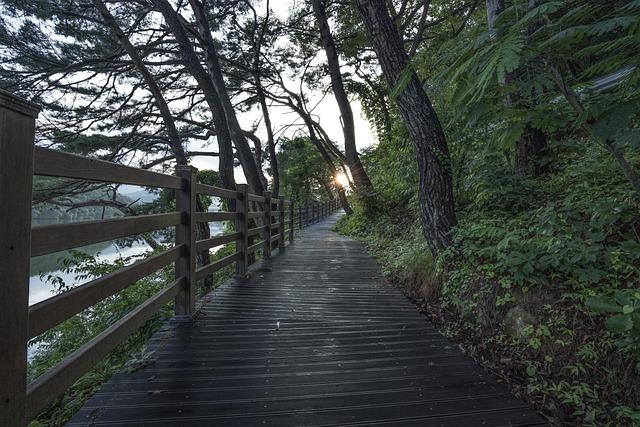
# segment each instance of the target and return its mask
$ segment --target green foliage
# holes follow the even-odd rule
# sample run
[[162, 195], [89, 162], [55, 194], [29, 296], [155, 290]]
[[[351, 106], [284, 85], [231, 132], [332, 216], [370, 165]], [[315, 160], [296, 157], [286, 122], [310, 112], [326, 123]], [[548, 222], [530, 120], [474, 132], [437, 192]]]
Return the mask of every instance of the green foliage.
[[[173, 280], [174, 274], [173, 266], [168, 266], [163, 269], [129, 286], [123, 290], [63, 322], [59, 325], [32, 339], [29, 344], [32, 353], [28, 367], [28, 380], [31, 382], [60, 362], [71, 353], [156, 293]], [[165, 306], [155, 315], [108, 355], [97, 363], [90, 371], [77, 380], [65, 394], [55, 401], [34, 420], [30, 423], [30, 427], [58, 426], [64, 424], [104, 382], [117, 372], [124, 369], [134, 371], [154, 361], [154, 353], [146, 348], [146, 342], [173, 313], [173, 302]], [[74, 275], [76, 281], [87, 281], [115, 271], [138, 260], [152, 256], [154, 252], [119, 258], [112, 262], [102, 261], [91, 255], [77, 251], [69, 251], [70, 256], [62, 260], [62, 272]], [[214, 273], [212, 281], [199, 283], [195, 293], [199, 299], [233, 275], [234, 266], [230, 265]], [[57, 293], [67, 292], [72, 287], [55, 274], [49, 274], [47, 280]], [[233, 244], [228, 244], [216, 251], [211, 257], [212, 262], [234, 252]], [[210, 287], [202, 286], [210, 282]], [[158, 251], [166, 250], [162, 247]]]
[[307, 137], [298, 137], [293, 139], [281, 138], [278, 143], [279, 150], [277, 156], [279, 165], [281, 192], [294, 200], [297, 205], [302, 205], [312, 201], [325, 200], [328, 195], [326, 189], [334, 189], [333, 178], [318, 151]]
[[[97, 335], [131, 310], [159, 291], [173, 276], [172, 266], [162, 270], [133, 284], [117, 294], [106, 299], [31, 340], [30, 345], [33, 353], [28, 366], [28, 381], [34, 380], [61, 361], [73, 351]], [[106, 380], [125, 365], [133, 353], [143, 350], [146, 342], [153, 332], [157, 330], [164, 320], [171, 316], [173, 306], [167, 305], [160, 312], [147, 322], [81, 378], [60, 398], [51, 405], [32, 422], [30, 426], [57, 426], [62, 424], [72, 416], [89, 396]], [[74, 274], [78, 280], [89, 280], [114, 271], [134, 261], [152, 255], [150, 253], [117, 259], [113, 262], [98, 261], [95, 257], [81, 252], [73, 251], [70, 258], [64, 260], [64, 272]], [[58, 293], [68, 290], [69, 286], [57, 276], [51, 276], [50, 281], [55, 286]]]
[[[365, 240], [391, 279], [405, 285], [412, 296], [424, 300], [443, 314], [446, 328], [466, 343], [473, 342], [489, 353], [488, 358], [516, 360], [514, 376], [523, 379], [529, 395], [536, 401], [554, 400], [558, 406], [553, 414], [584, 425], [632, 425], [638, 418], [640, 388], [635, 367], [640, 362], [638, 326], [637, 284], [640, 280], [640, 218], [637, 201], [614, 159], [594, 141], [615, 140], [634, 170], [640, 163], [637, 155], [639, 102], [635, 73], [635, 23], [625, 17], [639, 12], [633, 2], [623, 2], [626, 6], [604, 10], [602, 3], [553, 1], [527, 12], [525, 2], [512, 2], [496, 24], [497, 36], [487, 30], [483, 14], [456, 37], [443, 40], [439, 48], [429, 47], [413, 65], [430, 90], [449, 139], [459, 224], [454, 236], [454, 244], [436, 260], [428, 260], [424, 241], [415, 237], [419, 228], [416, 198], [417, 173], [410, 167], [413, 153], [408, 136], [392, 106], [389, 133], [362, 158], [384, 205], [377, 218], [365, 218], [358, 212], [338, 223], [338, 230]], [[514, 149], [526, 126], [542, 129], [547, 135], [548, 151], [537, 160], [548, 167], [547, 174], [537, 177], [514, 174]], [[559, 67], [586, 111], [576, 111], [559, 88], [551, 67]], [[517, 309], [527, 314], [527, 323], [515, 332], [507, 330], [505, 319]], [[613, 71], [622, 70], [614, 85], [602, 90], [600, 78]], [[383, 114], [375, 102], [364, 111], [377, 121]], [[570, 62], [571, 72], [556, 62], [561, 58]], [[512, 108], [505, 108], [505, 97], [511, 93]], [[587, 121], [592, 125], [590, 136], [584, 132]], [[530, 26], [538, 27], [528, 37]]]

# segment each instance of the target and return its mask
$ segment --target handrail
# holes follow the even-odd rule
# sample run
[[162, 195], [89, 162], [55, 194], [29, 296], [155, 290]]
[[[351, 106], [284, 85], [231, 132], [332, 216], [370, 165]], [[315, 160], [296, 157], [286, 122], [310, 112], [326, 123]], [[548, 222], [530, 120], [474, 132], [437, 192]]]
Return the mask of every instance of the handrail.
[[62, 393], [80, 377], [90, 369], [113, 349], [123, 342], [129, 335], [148, 320], [179, 293], [185, 282], [185, 278], [179, 278], [147, 300], [101, 333], [68, 356], [60, 363], [29, 385], [27, 391], [27, 415], [30, 419], [35, 416], [51, 402], [54, 398]]
[[87, 221], [38, 227], [33, 228], [31, 234], [31, 256], [38, 256], [95, 243], [107, 241], [177, 225], [184, 221], [184, 213], [175, 212], [171, 213], [156, 214], [92, 221]]
[[[259, 195], [249, 193], [247, 184], [238, 184], [235, 190], [198, 183], [196, 168], [178, 165], [174, 176], [34, 146], [35, 107], [13, 96], [0, 92], [0, 185], [0, 190], [5, 196], [0, 207], [0, 243], [0, 274], [7, 285], [0, 287], [0, 312], [11, 321], [11, 327], [0, 328], [0, 395], [13, 397], [0, 400], [0, 425], [24, 425], [140, 326], [173, 299], [176, 319], [191, 319], [196, 313], [196, 282], [235, 263], [235, 277], [247, 277], [249, 265], [261, 250], [261, 260], [268, 263], [273, 248], [285, 251], [287, 239], [292, 244], [295, 230], [318, 221], [338, 208], [336, 201], [309, 204], [295, 208], [295, 201], [272, 197], [269, 192]], [[31, 228], [31, 192], [34, 175], [57, 177], [175, 189], [176, 212], [61, 224]], [[176, 234], [174, 247], [73, 288], [29, 307], [28, 302], [29, 261], [32, 257], [161, 229], [175, 226]], [[26, 351], [28, 340], [37, 336], [172, 263], [175, 263], [175, 280], [30, 384], [26, 383]], [[233, 200], [234, 212], [196, 212], [196, 201], [199, 194]], [[223, 235], [197, 240], [195, 231], [198, 223], [228, 221], [235, 229]], [[235, 252], [202, 266], [195, 265], [197, 254], [235, 241]]]
[[29, 338], [32, 338], [52, 328], [67, 319], [87, 308], [113, 295], [137, 281], [157, 271], [178, 259], [185, 251], [184, 245], [180, 245], [149, 258], [137, 262], [101, 277], [33, 305], [29, 309]]
[[34, 175], [81, 179], [93, 181], [111, 182], [143, 186], [176, 189], [180, 189], [184, 186], [180, 178], [173, 176], [118, 164], [98, 159], [90, 158], [41, 147], [34, 147]]

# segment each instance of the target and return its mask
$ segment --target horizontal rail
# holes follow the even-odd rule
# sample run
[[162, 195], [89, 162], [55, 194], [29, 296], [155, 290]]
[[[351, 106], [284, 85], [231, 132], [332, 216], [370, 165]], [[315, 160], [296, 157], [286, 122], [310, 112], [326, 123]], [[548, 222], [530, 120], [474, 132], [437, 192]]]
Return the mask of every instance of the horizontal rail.
[[185, 278], [181, 277], [160, 291], [116, 322], [94, 338], [66, 357], [63, 361], [27, 386], [27, 418], [33, 418], [52, 401], [60, 395], [79, 378], [112, 350], [123, 342], [129, 335], [150, 318], [175, 297], [185, 282]]
[[177, 189], [183, 189], [183, 182], [181, 178], [137, 168], [122, 165], [102, 160], [80, 156], [56, 150], [40, 147], [34, 147], [34, 175], [48, 176], [81, 179], [93, 181], [111, 182], [143, 186]]
[[168, 213], [136, 216], [96, 221], [89, 221], [38, 227], [32, 228], [31, 249], [31, 256], [38, 256], [86, 245], [120, 238], [177, 225], [183, 222], [184, 215], [179, 212]]
[[266, 202], [266, 198], [265, 197], [253, 194], [248, 194], [248, 200], [251, 201], [262, 203]]
[[201, 194], [229, 199], [238, 199], [238, 193], [237, 191], [209, 185], [203, 184], [196, 184], [196, 193]]
[[85, 309], [113, 295], [129, 286], [133, 283], [157, 271], [178, 259], [184, 252], [185, 246], [181, 245], [144, 260], [139, 261], [106, 275], [45, 300], [29, 307], [29, 339], [34, 337], [46, 331]]
[[239, 251], [234, 253], [209, 264], [198, 269], [196, 269], [196, 280], [200, 280], [211, 274], [212, 274], [239, 259], [243, 252]]
[[235, 232], [235, 233], [218, 236], [203, 240], [196, 241], [196, 250], [200, 251], [219, 246], [236, 240], [242, 237], [242, 232]]
[[[6, 241], [3, 254], [11, 267], [2, 279], [8, 283], [0, 303], [0, 312], [11, 321], [0, 337], [3, 346], [0, 358], [0, 395], [5, 396], [0, 413], [0, 424], [20, 425], [36, 415], [135, 331], [173, 299], [175, 303], [173, 310], [177, 320], [191, 320], [197, 315], [198, 280], [235, 263], [235, 273], [239, 278], [248, 276], [248, 262], [258, 257], [249, 257], [259, 251], [265, 261], [269, 260], [274, 241], [282, 250], [285, 245], [285, 228], [291, 227], [289, 239], [293, 241], [296, 215], [293, 200], [274, 197], [270, 193], [249, 194], [247, 184], [238, 184], [232, 190], [197, 182], [197, 169], [188, 165], [176, 165], [174, 174], [166, 174], [45, 148], [32, 146], [35, 126], [35, 108], [16, 98], [10, 106], [0, 105], [0, 113], [11, 111], [10, 119], [0, 124], [1, 132], [18, 135], [16, 141], [0, 138], [0, 148], [9, 158], [3, 190], [9, 207], [0, 212], [11, 226], [0, 230], [0, 242]], [[34, 175], [40, 176], [171, 189], [175, 197], [176, 212], [31, 227], [29, 212], [32, 206], [31, 190]], [[25, 298], [27, 288], [29, 258], [176, 226], [176, 245], [172, 248], [137, 261], [100, 277], [91, 277], [84, 283], [29, 307]], [[62, 360], [30, 384], [27, 384], [28, 363], [26, 359], [29, 339], [40, 335], [106, 299], [123, 297], [122, 290], [174, 263], [175, 280]], [[198, 223], [227, 221], [234, 222], [235, 232], [196, 240]], [[198, 194], [230, 200], [234, 212], [197, 212]], [[199, 251], [235, 243], [233, 253], [197, 269]], [[305, 215], [312, 218], [312, 222], [303, 220], [301, 206], [298, 215], [300, 227], [319, 220], [336, 208], [336, 204], [325, 202], [305, 207]], [[253, 240], [263, 239], [249, 246], [249, 236]], [[257, 227], [248, 230], [253, 219]], [[8, 94], [2, 93], [0, 97], [4, 102]], [[15, 116], [12, 112], [23, 114], [25, 118]]]
[[195, 215], [196, 222], [217, 222], [221, 221], [234, 220], [240, 218], [240, 213], [236, 212], [197, 212]]
[[247, 253], [250, 254], [255, 252], [256, 250], [261, 249], [264, 245], [264, 240], [262, 240], [252, 245], [247, 248]]
[[254, 228], [248, 230], [248, 237], [250, 237], [259, 234], [263, 231], [266, 230], [266, 226], [263, 226]]

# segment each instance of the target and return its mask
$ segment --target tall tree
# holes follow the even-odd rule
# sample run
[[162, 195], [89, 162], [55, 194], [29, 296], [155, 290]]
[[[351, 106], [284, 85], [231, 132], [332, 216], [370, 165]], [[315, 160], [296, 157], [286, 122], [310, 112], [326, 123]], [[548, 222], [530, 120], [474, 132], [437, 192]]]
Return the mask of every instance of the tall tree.
[[278, 161], [276, 153], [276, 145], [272, 122], [262, 77], [263, 70], [264, 70], [262, 57], [269, 54], [268, 45], [275, 42], [275, 36], [279, 35], [280, 29], [279, 21], [271, 18], [270, 1], [266, 0], [265, 5], [265, 13], [261, 21], [255, 8], [248, 2], [247, 6], [253, 14], [253, 20], [247, 20], [246, 25], [241, 25], [238, 19], [233, 20], [240, 33], [231, 34], [229, 38], [241, 39], [248, 45], [246, 50], [241, 48], [239, 53], [252, 83], [259, 106], [262, 113], [262, 118], [267, 136], [267, 151], [271, 173], [271, 192], [273, 197], [278, 197], [280, 189], [280, 181]]
[[[180, 136], [177, 129], [173, 116], [162, 92], [154, 77], [144, 63], [138, 51], [126, 35], [102, 0], [94, 0], [94, 4], [102, 17], [106, 25], [117, 39], [119, 43], [129, 56], [137, 70], [142, 76], [153, 97], [162, 117], [176, 161], [177, 165], [185, 165], [188, 163]], [[210, 237], [210, 229], [208, 223], [198, 223], [197, 228], [198, 238], [202, 240]], [[208, 265], [210, 261], [209, 249], [198, 253], [198, 265]], [[196, 197], [196, 209], [200, 211], [205, 211], [205, 207], [200, 197]], [[220, 174], [224, 173], [225, 167], [222, 161], [219, 163], [220, 169]]]
[[[540, 175], [545, 169], [540, 163], [540, 158], [546, 151], [547, 144], [545, 133], [527, 121], [521, 134], [516, 143], [515, 162], [516, 172], [521, 175]], [[487, 0], [487, 19], [490, 32], [494, 38], [499, 39], [503, 33], [496, 28], [496, 21], [505, 9], [504, 0]], [[527, 96], [523, 97], [516, 91], [510, 91], [505, 97], [504, 103], [506, 108], [510, 109], [521, 108], [528, 109], [532, 100]], [[531, 80], [534, 71], [530, 64], [525, 65], [511, 72], [505, 72], [504, 85], [512, 85], [519, 77], [524, 80]], [[528, 0], [528, 6], [530, 10], [543, 3], [539, 0]], [[535, 31], [537, 25], [532, 25], [526, 30], [530, 34]]]
[[451, 244], [452, 238], [452, 231], [456, 224], [452, 186], [451, 163], [446, 138], [439, 120], [415, 71], [411, 68], [402, 39], [386, 7], [385, 0], [356, 0], [356, 4], [376, 53], [384, 75], [395, 96], [397, 106], [412, 139], [418, 164], [420, 209], [423, 231], [431, 249], [435, 253]]
[[338, 55], [334, 40], [329, 27], [326, 11], [323, 0], [312, 0], [313, 9], [319, 28], [322, 45], [326, 54], [332, 90], [340, 111], [341, 115], [345, 149], [346, 159], [358, 193], [366, 201], [372, 199], [374, 195], [374, 188], [361, 162], [356, 145], [354, 118], [350, 103], [347, 95], [342, 77]]
[[183, 146], [173, 116], [164, 96], [156, 80], [144, 62], [137, 49], [131, 42], [102, 0], [94, 0], [94, 4], [103, 19], [105, 24], [116, 38], [129, 57], [132, 61], [136, 69], [142, 77], [153, 97], [155, 103], [160, 113], [168, 134], [169, 142], [176, 160], [178, 164], [187, 165], [187, 160]]
[[[165, 19], [166, 24], [173, 34], [185, 65], [198, 84], [213, 115], [218, 141], [223, 135], [223, 140], [233, 139], [244, 172], [252, 191], [261, 194], [264, 190], [256, 164], [248, 144], [243, 135], [238, 136], [238, 131], [235, 127], [237, 120], [233, 121], [235, 114], [230, 115], [227, 110], [230, 103], [226, 89], [222, 94], [217, 91], [220, 87], [220, 82], [203, 68], [180, 17], [167, 0], [152, 0], [155, 6]], [[226, 143], [224, 159], [228, 158], [230, 143]], [[223, 147], [220, 143], [220, 161], [223, 162]], [[202, 32], [207, 34], [208, 25]], [[213, 61], [207, 61], [207, 65], [211, 66]], [[211, 54], [211, 50], [207, 49], [206, 53]], [[231, 168], [231, 176], [233, 176], [233, 169]], [[213, 67], [216, 72], [218, 68]], [[213, 71], [210, 67], [209, 72]], [[218, 84], [214, 85], [215, 80]]]
[[205, 58], [210, 76], [221, 103], [230, 133], [236, 147], [237, 152], [243, 167], [247, 181], [249, 185], [255, 193], [262, 194], [265, 190], [261, 176], [261, 172], [260, 165], [257, 165], [251, 151], [247, 140], [240, 126], [224, 80], [224, 78], [211, 32], [207, 15], [202, 3], [197, 0], [188, 0], [194, 13], [199, 33], [204, 43], [202, 47], [205, 52]]

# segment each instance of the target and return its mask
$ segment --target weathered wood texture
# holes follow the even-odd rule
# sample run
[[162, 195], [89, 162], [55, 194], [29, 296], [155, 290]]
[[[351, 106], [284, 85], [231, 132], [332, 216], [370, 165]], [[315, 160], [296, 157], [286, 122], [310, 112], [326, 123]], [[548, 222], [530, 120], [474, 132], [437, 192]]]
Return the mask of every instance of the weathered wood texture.
[[42, 301], [29, 307], [29, 338], [35, 337], [85, 309], [124, 289], [138, 280], [150, 275], [183, 256], [186, 251], [184, 245], [180, 245], [151, 257], [134, 263], [130, 265]]
[[33, 168], [33, 148], [35, 121], [39, 108], [8, 93], [0, 90], [0, 191], [2, 198], [0, 205], [0, 315], [2, 325], [0, 331], [0, 426], [13, 426], [25, 424], [26, 361], [27, 355], [26, 343], [28, 331], [28, 309], [32, 182]]
[[47, 148], [36, 147], [33, 158], [34, 164], [34, 171], [35, 175], [62, 177], [88, 180], [120, 183], [144, 186], [178, 189], [182, 188], [182, 180], [178, 177], [172, 176], [92, 158], [84, 157]]
[[94, 338], [69, 355], [53, 368], [28, 385], [27, 394], [27, 415], [29, 419], [34, 417], [92, 367], [126, 339], [133, 332], [148, 320], [166, 304], [177, 295], [180, 290], [184, 289], [185, 279], [181, 278], [175, 281], [113, 324]]
[[[0, 310], [4, 326], [0, 330], [0, 426], [22, 426], [44, 408], [169, 301], [175, 298], [175, 312], [179, 319], [190, 320], [196, 313], [196, 282], [235, 262], [236, 277], [246, 278], [249, 254], [262, 247], [264, 259], [269, 259], [273, 242], [283, 251], [285, 244], [285, 203], [283, 199], [271, 199], [269, 192], [262, 196], [248, 194], [246, 185], [239, 184], [236, 191], [197, 183], [197, 170], [189, 166], [176, 166], [176, 177], [33, 146], [35, 123], [38, 107], [0, 89], [0, 191], [4, 196], [0, 209], [0, 276], [4, 282], [0, 289]], [[62, 224], [31, 228], [31, 206], [33, 174], [158, 187], [175, 188], [177, 212]], [[28, 302], [29, 261], [31, 257], [156, 230], [176, 225], [176, 247], [120, 269], [29, 307]], [[74, 315], [119, 292], [134, 282], [155, 272], [172, 262], [176, 264], [174, 282], [133, 310], [30, 384], [26, 384], [27, 340], [46, 331]], [[236, 212], [196, 212], [197, 193], [235, 200]], [[236, 232], [196, 241], [196, 223], [235, 220]], [[196, 270], [196, 252], [236, 241], [236, 252]], [[264, 211], [248, 213], [249, 201], [265, 203]], [[248, 231], [250, 218], [261, 218], [265, 225]], [[262, 234], [264, 240], [249, 247], [247, 238], [253, 234]]]
[[380, 269], [359, 243], [330, 231], [336, 219], [335, 215], [328, 220], [307, 228], [300, 239], [288, 247], [286, 255], [273, 257], [273, 271], [255, 273], [251, 279], [231, 281], [216, 290], [193, 322], [168, 327], [152, 339], [150, 346], [155, 352], [156, 361], [136, 372], [116, 374], [75, 416], [68, 426], [146, 425], [151, 426], [357, 426], [372, 425], [399, 426], [544, 426], [542, 418], [518, 399], [433, 328], [400, 291], [384, 283]]
[[182, 212], [172, 212], [110, 219], [104, 220], [90, 221], [34, 227], [31, 234], [31, 256], [38, 256], [95, 243], [111, 240], [186, 223]]
[[200, 214], [196, 213], [197, 197], [197, 169], [191, 166], [183, 165], [177, 165], [175, 173], [185, 181], [185, 188], [175, 193], [176, 209], [186, 217], [182, 223], [177, 225], [175, 238], [176, 244], [185, 246], [185, 255], [175, 261], [175, 277], [185, 277], [185, 286], [176, 294], [174, 310], [176, 316], [181, 316], [185, 318], [190, 318], [195, 314], [196, 284], [196, 223]]

